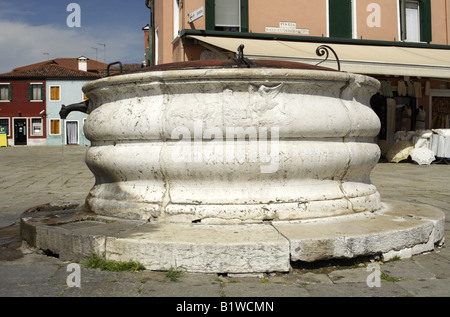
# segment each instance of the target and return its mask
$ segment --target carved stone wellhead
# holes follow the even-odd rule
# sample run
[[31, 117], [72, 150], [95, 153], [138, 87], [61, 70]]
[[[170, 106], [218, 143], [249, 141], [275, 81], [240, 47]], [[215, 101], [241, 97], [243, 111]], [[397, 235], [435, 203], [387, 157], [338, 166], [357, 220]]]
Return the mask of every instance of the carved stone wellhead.
[[304, 64], [272, 61], [248, 61], [252, 67], [238, 67], [236, 61], [196, 61], [150, 68], [144, 71], [105, 78], [87, 84], [83, 89], [89, 98], [89, 116], [85, 124], [85, 135], [93, 143], [86, 156], [86, 162], [96, 177], [96, 182], [87, 199], [87, 204], [91, 210], [99, 214], [126, 218], [181, 223], [250, 223], [277, 220], [295, 220], [327, 217], [365, 211], [375, 211], [381, 207], [378, 191], [370, 181], [370, 172], [378, 161], [380, 152], [374, 140], [380, 129], [379, 119], [369, 106], [370, 98], [379, 89], [379, 82], [372, 78]]
[[83, 89], [90, 102], [62, 108], [62, 118], [72, 111], [86, 111], [89, 115], [84, 126], [85, 136], [92, 141], [84, 159], [97, 179], [84, 204], [71, 208], [63, 205], [58, 212], [52, 207], [46, 212], [31, 210], [21, 217], [21, 234], [30, 246], [58, 254], [61, 259], [74, 260], [96, 253], [112, 261], [140, 261], [147, 269], [161, 271], [178, 266], [189, 272], [236, 273], [289, 272], [291, 263], [380, 255], [385, 260], [431, 251], [444, 240], [445, 214], [434, 207], [395, 201], [381, 202], [377, 188], [370, 182], [370, 174], [380, 158], [380, 150], [373, 140], [380, 130], [380, 121], [368, 104], [380, 85], [376, 79], [316, 66], [282, 61], [252, 60], [245, 58], [241, 45], [235, 59], [220, 61], [196, 61], [153, 66], [136, 73], [117, 74], [86, 84]]

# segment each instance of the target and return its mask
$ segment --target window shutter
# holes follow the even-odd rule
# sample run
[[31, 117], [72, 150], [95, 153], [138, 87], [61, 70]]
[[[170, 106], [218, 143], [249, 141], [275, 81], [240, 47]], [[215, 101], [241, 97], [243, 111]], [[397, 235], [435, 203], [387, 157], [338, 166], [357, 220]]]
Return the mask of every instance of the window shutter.
[[28, 86], [28, 99], [29, 101], [33, 100], [33, 87], [30, 83]]
[[343, 38], [352, 38], [352, 0], [329, 0], [329, 33], [330, 37]]
[[249, 17], [248, 0], [241, 0], [241, 32], [249, 32]]
[[421, 0], [419, 4], [420, 6], [420, 38], [421, 42], [428, 42], [428, 43], [432, 41], [432, 31], [431, 10], [431, 0]]
[[206, 30], [214, 30], [215, 28], [215, 0], [205, 0], [205, 26]]
[[55, 101], [56, 101], [60, 100], [60, 87], [56, 86], [52, 86], [50, 89], [50, 100]]
[[50, 134], [52, 134], [56, 135], [60, 134], [60, 121], [56, 119], [51, 119], [50, 122]]
[[43, 85], [42, 84], [40, 88], [41, 90], [41, 100], [44, 101], [45, 99], [45, 86]]
[[10, 83], [8, 86], [8, 100], [11, 101], [12, 101], [12, 86]]
[[240, 26], [239, 7], [239, 0], [215, 0], [215, 26], [227, 26], [238, 27]]
[[[218, 25], [222, 24], [217, 19], [216, 14], [216, 0], [205, 0], [205, 30], [215, 30], [216, 22], [218, 21]], [[241, 13], [240, 22], [240, 32], [248, 32], [249, 30], [248, 2], [248, 0], [240, 0], [240, 9]], [[230, 5], [228, 4], [232, 2], [237, 0], [230, 1], [224, 1], [225, 5]], [[238, 27], [238, 23], [233, 23], [237, 25]], [[237, 16], [237, 22], [239, 19]], [[224, 10], [218, 10], [223, 11]]]
[[406, 36], [405, 32], [406, 28], [405, 23], [406, 25], [405, 8], [405, 0], [399, 0], [400, 19], [400, 23], [401, 27], [400, 26], [401, 32], [401, 39], [403, 42], [406, 38]]

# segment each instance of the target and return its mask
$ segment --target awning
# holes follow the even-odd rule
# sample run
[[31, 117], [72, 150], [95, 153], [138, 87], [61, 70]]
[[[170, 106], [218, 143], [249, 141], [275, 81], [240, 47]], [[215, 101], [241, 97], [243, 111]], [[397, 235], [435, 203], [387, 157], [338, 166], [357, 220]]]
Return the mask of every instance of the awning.
[[[431, 48], [422, 48], [378, 45], [364, 45], [329, 43], [319, 43], [257, 39], [210, 36], [187, 35], [188, 38], [192, 38], [204, 43], [227, 51], [236, 52], [241, 43], [245, 46], [244, 53], [246, 57], [253, 59], [271, 59], [286, 60], [314, 64], [320, 63], [324, 59], [316, 55], [317, 46], [326, 45], [332, 47], [339, 57], [341, 64], [341, 70], [354, 73], [374, 75], [392, 75], [450, 79], [450, 50]], [[329, 59], [320, 65], [336, 69], [337, 63], [331, 51]]]

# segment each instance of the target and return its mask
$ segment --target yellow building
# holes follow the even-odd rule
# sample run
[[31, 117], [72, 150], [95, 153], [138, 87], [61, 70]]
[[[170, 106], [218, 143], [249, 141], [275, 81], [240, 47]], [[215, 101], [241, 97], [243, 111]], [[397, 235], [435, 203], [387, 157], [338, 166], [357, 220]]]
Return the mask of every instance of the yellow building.
[[[380, 139], [392, 139], [394, 131], [439, 128], [449, 128], [450, 108], [450, 20], [450, 0], [278, 0], [146, 0], [147, 7], [151, 9], [147, 63], [151, 65], [194, 60], [234, 58], [239, 44], [245, 44], [244, 55], [251, 59], [271, 59], [295, 61], [312, 64], [321, 63], [324, 59], [316, 54], [316, 48], [321, 45], [327, 45], [335, 51], [339, 59], [341, 70], [373, 76], [382, 82], [379, 98], [374, 98], [373, 105], [383, 124]], [[330, 53], [330, 58], [320, 65], [336, 69], [338, 65], [334, 55]]]

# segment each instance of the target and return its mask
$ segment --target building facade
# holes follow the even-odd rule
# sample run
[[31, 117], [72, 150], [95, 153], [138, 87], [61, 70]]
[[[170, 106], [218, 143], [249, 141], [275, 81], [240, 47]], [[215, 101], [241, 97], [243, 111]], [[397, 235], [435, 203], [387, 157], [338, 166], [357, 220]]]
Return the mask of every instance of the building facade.
[[68, 105], [86, 100], [82, 90], [82, 86], [92, 80], [98, 79], [106, 68], [105, 64], [95, 61], [90, 62], [87, 58], [82, 57], [70, 59], [58, 59], [21, 67], [15, 69], [11, 72], [0, 75], [0, 126], [7, 132], [8, 146], [19, 145], [90, 145], [89, 141], [84, 136], [83, 131], [84, 121], [87, 115], [83, 113], [73, 112], [64, 120], [60, 119], [59, 112], [63, 104]]
[[337, 64], [333, 55], [325, 62], [316, 53], [316, 48], [321, 45], [327, 45], [335, 51], [339, 59], [342, 71], [364, 74], [377, 78], [382, 84], [379, 94], [373, 98], [373, 108], [379, 115], [382, 122], [382, 129], [379, 138], [391, 141], [395, 132], [422, 129], [449, 128], [450, 106], [450, 0], [283, 0], [279, 1], [261, 0], [147, 0], [151, 18], [148, 30], [147, 64], [151, 65], [194, 60], [235, 58], [238, 45], [244, 44], [244, 54], [250, 59], [271, 59], [295, 61], [337, 68]]
[[83, 85], [91, 80], [83, 80], [63, 79], [54, 79], [46, 81], [46, 88], [49, 93], [46, 106], [46, 119], [48, 128], [48, 132], [46, 137], [47, 141], [47, 145], [80, 145], [89, 146], [90, 142], [86, 138], [83, 131], [84, 123], [88, 115], [80, 112], [71, 112], [65, 120], [60, 119], [59, 111], [61, 110], [62, 105], [68, 105], [81, 102], [85, 99], [82, 89]]
[[7, 133], [8, 141], [8, 145], [45, 145], [46, 127], [44, 118], [45, 114], [45, 81], [41, 78], [31, 78], [25, 79], [0, 77], [0, 125]]

